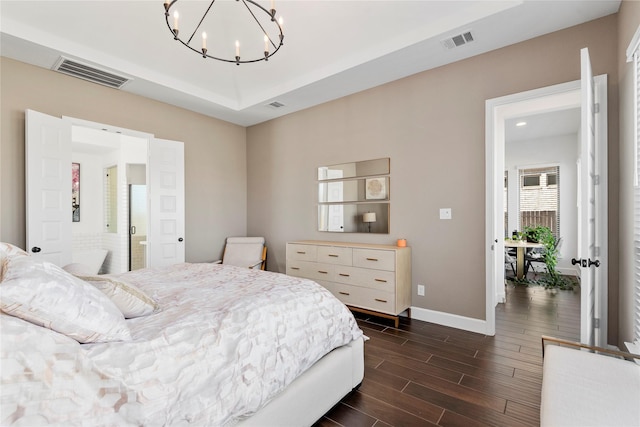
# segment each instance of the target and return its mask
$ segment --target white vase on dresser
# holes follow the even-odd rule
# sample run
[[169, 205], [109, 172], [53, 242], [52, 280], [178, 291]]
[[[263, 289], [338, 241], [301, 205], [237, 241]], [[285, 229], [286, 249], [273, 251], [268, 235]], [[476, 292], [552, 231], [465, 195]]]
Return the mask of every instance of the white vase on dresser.
[[286, 274], [313, 280], [330, 290], [334, 295], [353, 310], [393, 319], [398, 327], [398, 315], [411, 307], [411, 248], [386, 245], [317, 241], [298, 241], [287, 243], [286, 254]]

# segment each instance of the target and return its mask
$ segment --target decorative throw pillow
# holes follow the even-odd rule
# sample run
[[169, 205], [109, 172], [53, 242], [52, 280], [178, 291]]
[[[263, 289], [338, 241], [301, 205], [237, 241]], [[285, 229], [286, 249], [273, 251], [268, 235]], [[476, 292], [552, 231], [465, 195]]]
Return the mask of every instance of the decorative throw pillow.
[[0, 243], [0, 252], [2, 252], [8, 256], [20, 255], [24, 256], [28, 256], [28, 253], [22, 249], [12, 244], [1, 242]]
[[29, 256], [9, 256], [4, 275], [4, 279], [0, 285], [0, 308], [3, 312], [56, 331], [72, 338], [81, 343], [119, 341], [131, 340], [131, 336], [122, 314], [114, 304], [98, 289], [66, 272], [54, 264]]
[[0, 242], [0, 281], [2, 281], [4, 276], [4, 272], [6, 264], [9, 258], [15, 256], [28, 256], [28, 253], [16, 246], [8, 243]]
[[77, 276], [81, 279], [91, 284], [108, 296], [111, 301], [116, 305], [123, 314], [125, 318], [132, 318], [144, 316], [153, 313], [158, 307], [155, 301], [141, 290], [132, 284], [127, 283], [119, 279], [103, 276]]

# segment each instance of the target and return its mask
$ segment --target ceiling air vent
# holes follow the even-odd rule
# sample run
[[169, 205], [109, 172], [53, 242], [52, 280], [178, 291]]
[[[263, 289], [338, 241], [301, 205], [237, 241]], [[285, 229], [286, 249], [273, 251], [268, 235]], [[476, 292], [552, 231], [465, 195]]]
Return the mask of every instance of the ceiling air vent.
[[284, 106], [285, 105], [277, 101], [275, 101], [268, 104], [268, 105], [274, 108], [279, 108]]
[[442, 40], [441, 42], [446, 49], [451, 49], [465, 45], [474, 41], [474, 38], [471, 31], [466, 31], [461, 34]]
[[130, 80], [129, 78], [117, 75], [107, 71], [96, 68], [95, 67], [65, 58], [61, 57], [56, 63], [52, 69], [56, 71], [92, 82], [113, 88], [119, 89]]

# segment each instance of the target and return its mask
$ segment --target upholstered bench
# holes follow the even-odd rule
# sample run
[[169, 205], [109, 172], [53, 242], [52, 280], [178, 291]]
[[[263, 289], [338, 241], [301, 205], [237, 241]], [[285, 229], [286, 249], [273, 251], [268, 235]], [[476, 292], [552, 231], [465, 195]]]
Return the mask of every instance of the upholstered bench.
[[[639, 355], [592, 347], [547, 337], [543, 337], [543, 378], [540, 414], [540, 426], [640, 426], [640, 364], [635, 363], [633, 359], [640, 359]], [[611, 355], [590, 352], [584, 349], [600, 351]]]

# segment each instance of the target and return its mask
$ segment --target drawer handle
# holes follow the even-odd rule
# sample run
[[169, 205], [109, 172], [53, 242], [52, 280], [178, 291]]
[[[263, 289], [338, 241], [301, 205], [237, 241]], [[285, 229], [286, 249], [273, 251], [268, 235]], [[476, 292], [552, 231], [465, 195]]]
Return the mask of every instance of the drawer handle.
[[336, 258], [340, 256], [336, 254], [328, 254], [329, 257], [336, 257]]
[[375, 301], [385, 303], [389, 302], [388, 301], [383, 299], [375, 298]]
[[378, 278], [374, 279], [377, 283], [378, 282], [387, 283], [387, 280], [383, 279], [376, 279]]
[[367, 257], [366, 260], [369, 261], [378, 261], [378, 259], [376, 258], [371, 258]]
[[328, 272], [327, 271], [323, 271], [319, 270], [318, 273], [324, 274], [328, 274]]
[[298, 254], [306, 254], [306, 252], [304, 251], [297, 251]]
[[350, 277], [350, 275], [348, 274], [342, 273], [338, 274], [343, 277]]
[[345, 292], [339, 291], [339, 294], [344, 295], [348, 295], [346, 296], [351, 295], [347, 292]]
[[293, 270], [298, 270], [301, 268], [295, 267], [289, 267]]

